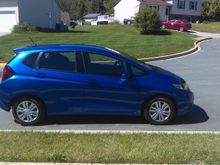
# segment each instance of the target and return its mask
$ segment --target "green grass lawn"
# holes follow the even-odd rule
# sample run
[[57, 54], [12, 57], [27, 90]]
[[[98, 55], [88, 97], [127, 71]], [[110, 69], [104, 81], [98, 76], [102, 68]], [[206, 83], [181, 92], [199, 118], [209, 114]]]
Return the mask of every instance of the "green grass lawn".
[[191, 135], [181, 134], [177, 135], [159, 134], [82, 134], [70, 134], [48, 133], [6, 133], [0, 132], [0, 161], [13, 162], [65, 162], [88, 163], [151, 163], [155, 164], [164, 163], [168, 163], [181, 164], [185, 163], [190, 164], [219, 164], [220, 160], [220, 136], [218, 135], [205, 134]]
[[194, 37], [188, 34], [170, 31], [162, 35], [140, 35], [137, 29], [132, 26], [126, 26], [114, 24], [114, 25], [88, 26], [79, 26], [73, 31], [66, 33], [47, 33], [37, 32], [18, 34], [11, 34], [6, 36], [0, 37], [0, 56], [4, 57], [2, 61], [8, 60], [12, 50], [18, 47], [28, 46], [32, 44], [28, 37], [32, 37], [34, 41], [38, 44], [86, 44], [90, 44], [104, 46], [119, 50], [127, 53], [138, 58], [143, 57], [148, 57], [157, 56], [184, 51], [189, 49], [193, 47]]
[[193, 24], [193, 30], [195, 30], [203, 32], [219, 33], [220, 33], [220, 22], [214, 22], [205, 24], [204, 23], [200, 24]]

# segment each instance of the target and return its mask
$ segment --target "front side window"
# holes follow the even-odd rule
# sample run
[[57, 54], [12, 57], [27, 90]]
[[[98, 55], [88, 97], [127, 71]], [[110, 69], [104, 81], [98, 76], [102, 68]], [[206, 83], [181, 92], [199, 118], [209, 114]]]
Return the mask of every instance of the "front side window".
[[191, 10], [197, 10], [197, 1], [190, 1], [189, 8]]
[[185, 0], [178, 0], [177, 8], [180, 9], [185, 9]]
[[121, 76], [121, 75], [124, 70], [124, 65], [123, 61], [107, 56], [100, 54], [86, 52], [85, 54], [84, 52], [84, 60], [86, 73], [91, 74], [109, 76], [114, 76], [118, 77]]
[[143, 76], [147, 75], [147, 73], [140, 69], [132, 65], [130, 65], [130, 71], [132, 74], [132, 75], [136, 77]]
[[76, 52], [44, 52], [40, 58], [39, 63], [38, 65], [39, 69], [43, 69], [52, 70], [68, 72], [76, 72]]

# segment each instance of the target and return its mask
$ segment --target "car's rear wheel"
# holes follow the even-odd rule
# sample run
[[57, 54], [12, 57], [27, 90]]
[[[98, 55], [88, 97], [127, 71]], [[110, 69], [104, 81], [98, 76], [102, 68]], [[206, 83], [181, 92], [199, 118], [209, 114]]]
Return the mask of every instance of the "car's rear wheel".
[[149, 101], [144, 107], [144, 115], [145, 119], [151, 123], [152, 124], [161, 125], [165, 124], [169, 124], [174, 118], [176, 113], [176, 108], [174, 103], [170, 99], [163, 97], [158, 97]]
[[12, 111], [15, 121], [20, 124], [25, 126], [29, 126], [39, 124], [43, 119], [45, 115], [45, 112], [43, 104], [38, 100], [37, 99], [29, 98], [20, 98], [22, 99], [18, 99], [12, 106]]

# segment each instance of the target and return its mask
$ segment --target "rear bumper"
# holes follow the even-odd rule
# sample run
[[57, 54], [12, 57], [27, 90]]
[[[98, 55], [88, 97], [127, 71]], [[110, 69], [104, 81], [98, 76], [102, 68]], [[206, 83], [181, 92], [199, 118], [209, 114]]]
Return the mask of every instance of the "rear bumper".
[[3, 90], [4, 86], [3, 88], [1, 84], [0, 85], [0, 109], [4, 110], [9, 112], [10, 110], [9, 98], [8, 98], [7, 94], [8, 93]]

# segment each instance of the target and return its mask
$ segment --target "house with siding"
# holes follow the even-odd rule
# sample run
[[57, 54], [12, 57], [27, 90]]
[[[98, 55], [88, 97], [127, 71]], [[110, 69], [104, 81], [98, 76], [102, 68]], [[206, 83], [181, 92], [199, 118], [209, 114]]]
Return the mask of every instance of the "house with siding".
[[13, 26], [18, 24], [21, 22], [25, 22], [31, 25], [43, 28], [47, 28], [54, 29], [56, 28], [56, 24], [60, 24], [62, 20], [61, 19], [61, 12], [62, 14], [61, 6], [58, 0], [0, 0], [0, 32], [10, 32], [13, 28]]
[[125, 19], [130, 19], [136, 16], [136, 15], [143, 7], [148, 6], [157, 9], [159, 12], [161, 17], [161, 21], [165, 21], [169, 19], [186, 19], [186, 20], [194, 22], [198, 20], [198, 19], [201, 15], [202, 7], [202, 0], [121, 0], [114, 8], [114, 12], [115, 20], [120, 21], [118, 22], [123, 23]]
[[200, 19], [198, 18], [201, 16], [202, 8], [202, 0], [166, 0], [166, 2], [171, 4], [172, 6], [170, 14], [170, 19], [185, 19], [191, 22], [195, 22]]
[[119, 23], [123, 23], [125, 19], [131, 19], [136, 16], [136, 15], [139, 11], [140, 10], [146, 6], [157, 9], [159, 12], [161, 17], [161, 21], [163, 21], [167, 20], [169, 15], [172, 4], [166, 2], [162, 0], [121, 0], [114, 8], [114, 14], [115, 20], [121, 22]]

